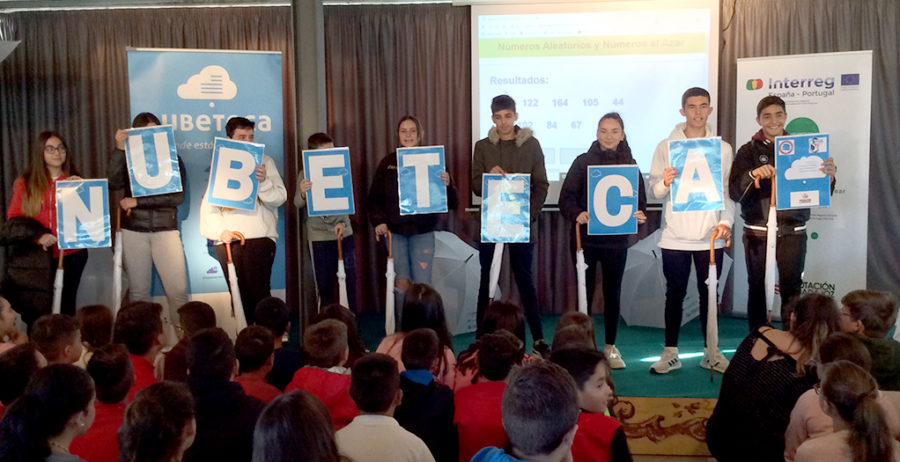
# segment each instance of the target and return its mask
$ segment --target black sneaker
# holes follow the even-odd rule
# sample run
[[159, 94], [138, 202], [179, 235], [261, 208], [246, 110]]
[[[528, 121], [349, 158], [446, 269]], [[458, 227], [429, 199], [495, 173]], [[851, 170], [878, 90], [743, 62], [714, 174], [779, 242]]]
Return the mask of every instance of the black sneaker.
[[549, 360], [551, 351], [549, 346], [543, 339], [536, 341], [533, 345], [533, 354], [545, 360]]

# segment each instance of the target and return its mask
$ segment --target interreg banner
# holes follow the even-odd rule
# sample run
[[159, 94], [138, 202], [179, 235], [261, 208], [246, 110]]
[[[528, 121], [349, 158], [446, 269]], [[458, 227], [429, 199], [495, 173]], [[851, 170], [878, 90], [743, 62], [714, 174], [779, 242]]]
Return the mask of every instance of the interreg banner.
[[[849, 291], [866, 287], [869, 158], [870, 140], [872, 75], [872, 51], [855, 51], [850, 52], [781, 56], [741, 59], [737, 60], [736, 133], [737, 146], [746, 143], [760, 128], [756, 121], [756, 106], [764, 96], [780, 96], [786, 103], [787, 118], [784, 130], [793, 135], [829, 133], [828, 150], [840, 172], [830, 207], [812, 209], [807, 228], [807, 250], [802, 289], [803, 293], [821, 293], [838, 299]], [[734, 311], [746, 313], [747, 288], [746, 267], [741, 239], [735, 239], [735, 282]], [[743, 226], [738, 214], [735, 225], [735, 233]], [[820, 200], [825, 200], [828, 194], [820, 193]]]
[[305, 178], [311, 182], [311, 188], [307, 193], [307, 207], [309, 216], [345, 215], [353, 215], [355, 211], [352, 183], [349, 148], [344, 147], [330, 149], [312, 150], [303, 150], [302, 155]]
[[776, 178], [776, 202], [777, 210], [783, 210], [803, 208], [826, 207], [830, 205], [830, 185], [831, 177], [822, 172], [821, 167], [825, 159], [829, 157], [829, 134], [813, 134], [776, 137], [775, 142], [776, 154], [775, 158]]
[[444, 213], [448, 211], [447, 194], [447, 189], [440, 177], [445, 170], [445, 153], [444, 146], [425, 146], [427, 147], [397, 148], [399, 206], [401, 215]]
[[158, 126], [139, 128], [128, 130], [128, 137], [125, 144], [126, 159], [131, 188], [133, 197], [139, 197], [182, 192], [182, 181], [177, 156], [173, 129], [171, 125]]
[[[265, 154], [273, 159], [280, 172], [284, 177], [283, 132], [282, 57], [280, 52], [257, 52], [214, 50], [127, 49], [130, 96], [130, 112], [132, 117], [144, 111], [156, 114], [163, 123], [173, 126], [175, 144], [186, 169], [184, 184], [185, 201], [179, 208], [179, 221], [186, 261], [190, 294], [228, 293], [222, 270], [214, 255], [210, 255], [206, 239], [199, 234], [199, 212], [201, 200], [207, 188], [215, 137], [226, 137], [225, 126], [228, 119], [235, 116], [243, 116], [255, 122], [255, 141], [265, 145]], [[280, 213], [277, 228], [279, 236], [272, 272], [271, 287], [275, 292], [285, 289], [284, 213]], [[163, 295], [161, 284], [155, 279], [153, 295]]]
[[530, 174], [484, 174], [482, 188], [484, 199], [481, 206], [481, 242], [494, 242], [515, 243], [530, 242]]
[[76, 180], [60, 181], [56, 183], [56, 211], [58, 238], [58, 247], [63, 250], [70, 249], [110, 247], [111, 239], [107, 179], [91, 179], [89, 180]]
[[588, 223], [588, 235], [609, 235], [636, 234], [638, 224], [634, 214], [638, 209], [638, 179], [639, 171], [637, 165], [618, 165], [614, 166], [588, 166], [588, 196], [587, 200], [590, 219]]
[[246, 210], [255, 210], [259, 183], [255, 175], [256, 166], [263, 163], [265, 145], [216, 137], [214, 143], [207, 194], [209, 204], [217, 206]]
[[681, 140], [673, 140], [668, 142], [670, 166], [676, 169], [678, 173], [671, 186], [672, 212], [703, 211], [724, 210], [723, 179], [721, 143], [721, 138], [717, 137], [710, 138], [696, 138]]

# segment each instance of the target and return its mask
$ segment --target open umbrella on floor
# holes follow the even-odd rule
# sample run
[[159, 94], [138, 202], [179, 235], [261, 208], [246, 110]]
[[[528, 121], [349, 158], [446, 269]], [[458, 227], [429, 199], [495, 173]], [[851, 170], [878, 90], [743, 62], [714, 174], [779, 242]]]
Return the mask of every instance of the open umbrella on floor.
[[578, 289], [578, 308], [580, 313], [588, 314], [588, 302], [586, 292], [586, 272], [587, 266], [585, 262], [584, 253], [581, 243], [580, 226], [582, 225], [576, 221], [575, 231], [576, 239], [576, 272]]
[[337, 241], [338, 263], [336, 277], [337, 275], [339, 294], [339, 301], [340, 305], [349, 308], [349, 305], [347, 291], [345, 266], [344, 265], [342, 249], [342, 241], [343, 237], [342, 232], [337, 236]]
[[[229, 283], [232, 300], [232, 315], [235, 321], [236, 329], [239, 332], [248, 326], [243, 306], [235, 267], [233, 262], [231, 246], [231, 242], [224, 242], [227, 256], [227, 264]], [[245, 239], [242, 233], [238, 232], [233, 232], [234, 237], [240, 240], [240, 244], [242, 247], [245, 243]]]
[[122, 260], [123, 247], [121, 227], [121, 208], [117, 207], [115, 235], [115, 241], [113, 257], [113, 315], [117, 314], [121, 306], [122, 294], [122, 271], [123, 267]]
[[454, 233], [443, 231], [435, 231], [435, 248], [432, 269], [432, 284], [435, 290], [441, 294], [448, 327], [452, 336], [475, 331], [477, 326], [476, 318], [478, 294], [480, 281], [480, 264], [478, 250], [467, 243]]
[[64, 269], [63, 266], [64, 252], [60, 248], [59, 253], [58, 264], [55, 276], [53, 288], [54, 288], [54, 293], [52, 305], [52, 314], [60, 314], [61, 310], [61, 301], [63, 286]]
[[394, 267], [394, 262], [392, 252], [392, 235], [389, 230], [387, 233], [387, 246], [388, 254], [386, 266], [386, 274], [385, 317], [385, 327], [386, 335], [392, 335], [395, 331], [395, 302], [394, 289], [396, 274]]

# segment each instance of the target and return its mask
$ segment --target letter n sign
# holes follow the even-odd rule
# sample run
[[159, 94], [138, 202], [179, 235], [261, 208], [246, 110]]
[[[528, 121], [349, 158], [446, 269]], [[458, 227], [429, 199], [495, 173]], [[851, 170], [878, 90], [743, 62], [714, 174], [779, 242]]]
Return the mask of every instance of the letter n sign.
[[215, 140], [210, 173], [210, 177], [207, 195], [209, 204], [217, 206], [246, 210], [255, 210], [258, 189], [258, 181], [255, 175], [256, 166], [262, 164], [265, 145], [261, 144], [244, 142], [218, 137]]
[[588, 225], [588, 235], [606, 235], [635, 234], [637, 230], [637, 219], [633, 216], [638, 207], [638, 179], [639, 171], [637, 165], [620, 165], [616, 166], [588, 166], [588, 194], [587, 201], [590, 218]]
[[444, 146], [425, 146], [427, 147], [397, 148], [399, 206], [401, 215], [437, 213], [444, 213], [448, 211], [447, 196], [447, 189], [440, 177], [441, 173], [445, 170], [445, 153]]
[[68, 249], [110, 247], [111, 240], [107, 180], [92, 179], [90, 180], [62, 181], [56, 182], [56, 208], [58, 239], [58, 247], [63, 250]]
[[312, 187], [307, 193], [308, 216], [347, 215], [355, 213], [350, 162], [349, 148], [343, 147], [330, 149], [312, 150], [306, 150], [302, 151], [305, 178], [312, 183]]
[[139, 197], [181, 192], [182, 186], [172, 125], [140, 128], [129, 130], [126, 145], [126, 158], [132, 193], [132, 197]]

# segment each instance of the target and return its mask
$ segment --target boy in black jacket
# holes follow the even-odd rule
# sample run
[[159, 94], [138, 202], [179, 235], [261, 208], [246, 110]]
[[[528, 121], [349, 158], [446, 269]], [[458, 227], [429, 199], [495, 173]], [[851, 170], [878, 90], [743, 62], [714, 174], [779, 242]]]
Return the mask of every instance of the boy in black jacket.
[[458, 459], [457, 433], [453, 422], [454, 410], [454, 392], [447, 386], [436, 382], [430, 371], [432, 367], [438, 359], [441, 349], [437, 335], [432, 329], [422, 328], [410, 332], [404, 339], [401, 358], [406, 369], [401, 375], [400, 387], [403, 392], [403, 402], [395, 411], [394, 416], [401, 426], [422, 439], [428, 447], [437, 462], [452, 462]]

